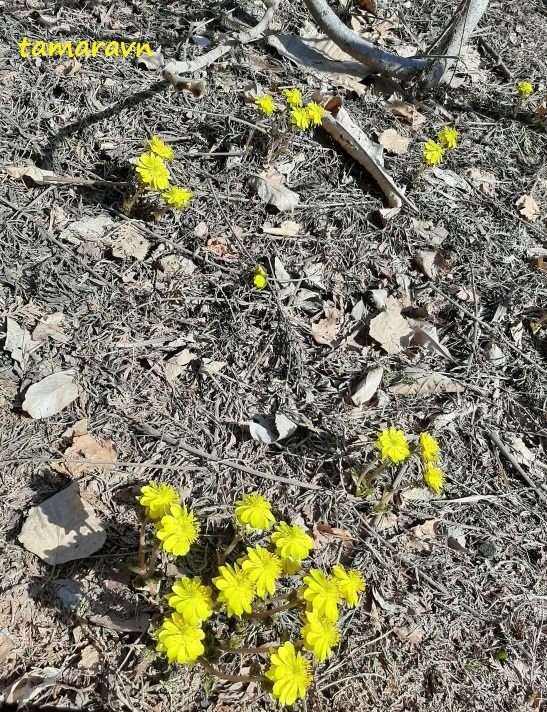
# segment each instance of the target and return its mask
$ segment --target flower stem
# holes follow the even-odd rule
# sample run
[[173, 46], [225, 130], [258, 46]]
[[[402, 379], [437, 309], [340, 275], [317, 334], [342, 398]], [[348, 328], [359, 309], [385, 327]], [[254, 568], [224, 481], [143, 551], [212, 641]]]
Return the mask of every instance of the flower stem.
[[154, 213], [154, 218], [157, 223], [168, 211], [172, 210], [173, 206], [169, 205], [165, 205], [164, 207]]
[[249, 620], [254, 620], [269, 617], [279, 612], [297, 607], [300, 605], [300, 601], [292, 601], [280, 606], [270, 609], [262, 611], [249, 614], [245, 617]]
[[359, 477], [356, 483], [356, 490], [359, 490], [361, 484], [363, 480], [368, 474], [379, 460], [380, 458], [378, 455], [363, 471]]
[[228, 556], [242, 539], [244, 535], [238, 531], [231, 542], [226, 549], [222, 555], [219, 560], [219, 566], [222, 566], [225, 562]]
[[263, 682], [265, 678], [261, 676], [261, 677], [238, 675], [231, 675], [218, 670], [212, 666], [202, 657], [198, 657], [197, 661], [208, 673], [217, 677], [220, 679], [232, 682]]
[[366, 489], [370, 488], [377, 476], [391, 464], [391, 460], [386, 460], [377, 467], [371, 475], [367, 478], [366, 483]]
[[145, 516], [141, 524], [139, 535], [139, 542], [138, 565], [143, 576], [146, 576], [147, 572], [147, 568], [145, 562], [145, 533], [147, 524], [150, 520], [148, 516]]
[[145, 185], [140, 185], [133, 196], [124, 202], [123, 209], [124, 207], [124, 212], [128, 214], [139, 197], [141, 197], [145, 189]]

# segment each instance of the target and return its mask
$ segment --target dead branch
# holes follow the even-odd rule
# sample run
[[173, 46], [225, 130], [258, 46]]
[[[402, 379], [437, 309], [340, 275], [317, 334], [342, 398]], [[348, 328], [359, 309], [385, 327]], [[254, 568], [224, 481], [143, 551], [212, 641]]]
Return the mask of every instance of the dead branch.
[[259, 39], [267, 29], [281, 1], [282, 0], [263, 0], [266, 7], [266, 12], [256, 26], [246, 31], [243, 31], [235, 37], [228, 40], [205, 54], [190, 62], [177, 61], [169, 62], [165, 67], [163, 73], [165, 78], [172, 83], [180, 82], [181, 75], [189, 74], [201, 70], [215, 62], [223, 56], [231, 51], [232, 48], [238, 45], [251, 43]]

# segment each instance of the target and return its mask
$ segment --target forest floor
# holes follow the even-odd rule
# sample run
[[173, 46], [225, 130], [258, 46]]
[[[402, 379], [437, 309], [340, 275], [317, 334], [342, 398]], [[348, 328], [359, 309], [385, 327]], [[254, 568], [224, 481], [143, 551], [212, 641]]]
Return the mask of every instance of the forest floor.
[[[0, 701], [19, 709], [135, 710], [144, 712], [274, 710], [278, 705], [258, 685], [209, 679], [200, 667], [168, 665], [149, 632], [161, 622], [160, 604], [174, 577], [192, 571], [210, 578], [217, 553], [233, 538], [233, 505], [244, 493], [258, 492], [272, 501], [275, 517], [302, 525], [314, 538], [313, 565], [327, 572], [337, 561], [360, 571], [368, 583], [358, 606], [341, 616], [342, 639], [329, 660], [317, 666], [306, 700], [294, 708], [312, 711], [463, 712], [547, 710], [547, 422], [547, 261], [547, 4], [536, 0], [490, 5], [449, 86], [438, 95], [419, 98], [382, 78], [321, 75], [291, 61], [266, 40], [239, 47], [200, 74], [204, 90], [175, 92], [158, 71], [128, 57], [21, 57], [19, 41], [144, 41], [168, 59], [198, 57], [227, 33], [256, 25], [264, 6], [250, 0], [175, 2], [57, 2], [11, 0], [0, 4], [0, 231], [0, 467]], [[385, 143], [385, 169], [412, 204], [388, 215], [384, 196], [367, 172], [321, 127], [298, 132], [276, 157], [270, 131], [280, 112], [265, 118], [248, 98], [267, 91], [281, 107], [284, 88], [295, 87], [308, 99], [335, 96], [368, 138]], [[156, 598], [136, 588], [133, 572], [139, 541], [138, 489], [152, 480], [174, 485], [202, 524], [200, 540], [176, 566], [161, 555], [162, 589]], [[377, 17], [356, 7], [342, 17], [378, 45], [405, 55], [426, 48], [444, 27], [456, 3], [441, 0], [400, 3], [379, 0]], [[194, 192], [189, 208], [153, 220], [150, 193], [126, 216], [121, 205], [137, 159], [153, 134], [171, 146], [176, 157], [168, 163], [174, 182]], [[381, 472], [367, 493], [358, 496], [355, 480], [377, 457], [377, 433], [393, 425], [413, 443], [427, 430], [439, 441], [445, 483], [439, 495], [424, 486], [419, 457]], [[52, 560], [51, 526], [23, 529], [38, 505], [64, 491], [61, 517], [86, 512], [103, 546], [63, 564]], [[314, 27], [303, 3], [284, 0], [270, 27], [271, 35], [310, 35]], [[258, 646], [298, 629], [298, 614], [288, 611], [257, 633], [225, 619], [224, 630]], [[423, 146], [447, 124], [458, 130], [459, 142], [436, 168], [423, 166]], [[267, 169], [275, 190], [293, 203], [292, 210], [277, 211], [252, 188]], [[250, 660], [223, 654], [216, 665], [235, 676], [249, 671]], [[515, 112], [515, 84], [530, 81], [535, 93]], [[502, 73], [480, 40], [500, 54], [511, 78]], [[265, 289], [252, 284], [256, 264], [268, 273]], [[61, 373], [53, 395], [43, 380]]]

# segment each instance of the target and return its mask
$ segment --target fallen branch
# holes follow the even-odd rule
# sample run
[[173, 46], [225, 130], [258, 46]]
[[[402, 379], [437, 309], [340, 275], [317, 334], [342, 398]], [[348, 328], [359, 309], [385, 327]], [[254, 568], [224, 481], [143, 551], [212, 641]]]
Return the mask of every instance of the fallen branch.
[[228, 53], [236, 46], [253, 42], [259, 39], [267, 29], [281, 1], [282, 0], [263, 0], [266, 7], [266, 12], [257, 25], [247, 31], [243, 31], [235, 37], [228, 40], [205, 54], [190, 62], [176, 61], [167, 63], [163, 71], [164, 78], [174, 85], [189, 80], [181, 75], [188, 74], [201, 70], [215, 62]]

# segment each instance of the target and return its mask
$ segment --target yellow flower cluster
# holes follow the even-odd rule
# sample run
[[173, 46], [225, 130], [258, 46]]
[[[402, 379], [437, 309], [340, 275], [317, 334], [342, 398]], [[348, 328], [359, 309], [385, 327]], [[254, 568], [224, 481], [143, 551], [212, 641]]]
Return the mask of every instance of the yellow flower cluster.
[[517, 83], [515, 89], [518, 95], [522, 99], [527, 99], [534, 91], [534, 86], [530, 82], [526, 81], [522, 81]]
[[162, 213], [169, 209], [174, 208], [180, 210], [187, 206], [193, 195], [191, 191], [180, 187], [170, 186], [170, 173], [164, 161], [171, 160], [175, 156], [172, 148], [164, 143], [157, 136], [153, 136], [148, 142], [148, 152], [142, 153], [138, 159], [135, 169], [139, 185], [155, 191], [167, 191], [160, 194], [166, 204]]
[[[301, 644], [287, 642], [270, 648], [268, 667], [264, 670], [265, 684], [273, 698], [283, 705], [290, 705], [304, 697], [312, 679], [312, 661], [306, 656], [309, 652], [314, 661], [321, 662], [329, 658], [340, 641], [341, 632], [337, 625], [340, 604], [355, 607], [366, 584], [361, 572], [336, 564], [329, 575], [313, 567], [303, 578], [303, 587], [281, 596], [290, 602], [277, 608], [264, 609], [269, 597], [274, 595], [282, 577], [299, 569], [315, 547], [313, 540], [301, 526], [282, 521], [276, 522], [270, 502], [257, 493], [248, 493], [235, 503], [236, 536], [225, 552], [211, 586], [205, 585], [199, 577], [183, 576], [174, 582], [170, 591], [164, 597], [170, 609], [155, 634], [157, 641], [156, 650], [165, 655], [169, 663], [193, 665], [196, 661], [211, 671], [208, 660], [215, 640], [214, 613], [224, 613], [229, 617], [264, 617], [286, 608], [299, 607], [302, 612]], [[151, 482], [142, 487], [138, 500], [156, 527], [156, 537], [164, 551], [179, 556], [185, 556], [201, 530], [192, 512], [182, 505], [175, 490], [169, 485]], [[255, 545], [246, 547], [246, 552], [233, 563], [223, 562], [240, 540], [248, 536], [263, 536], [273, 529], [265, 546]]]
[[435, 166], [442, 162], [444, 155], [446, 149], [452, 149], [457, 147], [457, 142], [459, 135], [458, 131], [448, 126], [444, 126], [438, 133], [439, 144], [431, 138], [424, 144], [423, 151], [423, 161], [428, 165]]
[[[289, 109], [290, 117], [290, 123], [300, 129], [306, 130], [311, 126], [321, 125], [325, 110], [318, 102], [311, 101], [304, 107], [301, 93], [297, 88], [284, 89], [283, 93]], [[266, 94], [255, 99], [254, 103], [264, 115], [269, 116], [279, 109], [271, 95]]]
[[[444, 481], [444, 474], [441, 469], [433, 464], [439, 460], [439, 448], [438, 443], [430, 433], [424, 431], [419, 435], [420, 457], [424, 466], [424, 481], [436, 494], [440, 494]], [[396, 464], [409, 458], [412, 453], [405, 434], [393, 426], [378, 433], [378, 438], [375, 444], [380, 451], [380, 459]]]

